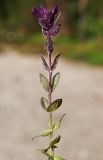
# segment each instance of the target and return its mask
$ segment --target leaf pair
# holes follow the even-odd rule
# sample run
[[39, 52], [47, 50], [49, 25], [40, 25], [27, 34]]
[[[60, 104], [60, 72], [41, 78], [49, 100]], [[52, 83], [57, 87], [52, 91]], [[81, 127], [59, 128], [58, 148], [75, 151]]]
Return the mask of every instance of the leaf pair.
[[48, 153], [44, 151], [41, 152], [49, 158], [49, 160], [65, 160], [65, 159], [59, 156], [55, 155], [54, 156], [54, 157]]
[[59, 156], [55, 155], [53, 156], [43, 150], [42, 153], [48, 157], [49, 159], [50, 160], [65, 160], [65, 159]]
[[46, 61], [43, 56], [41, 56], [42, 62], [45, 69], [45, 70], [49, 71], [49, 70], [53, 71], [56, 67], [60, 56], [62, 54], [58, 54], [55, 58], [52, 64], [51, 68], [50, 69]]
[[51, 155], [44, 150], [40, 150], [43, 154], [47, 156], [49, 160], [53, 160], [55, 159], [51, 156], [53, 155]]
[[52, 112], [56, 110], [60, 107], [62, 103], [62, 99], [58, 99], [54, 101], [54, 102], [49, 105], [49, 103], [47, 99], [43, 97], [41, 99], [41, 104], [43, 108], [44, 109], [48, 112]]
[[[59, 143], [61, 136], [59, 134], [59, 136], [55, 138], [55, 139], [50, 142], [49, 146], [42, 150], [42, 153], [48, 156], [50, 154], [47, 153], [50, 148], [53, 148], [51, 149], [56, 148], [57, 148], [56, 144]], [[52, 158], [53, 158], [53, 157], [52, 156]]]
[[59, 143], [59, 142], [61, 138], [60, 134], [58, 137], [56, 137], [52, 142], [51, 140], [50, 147], [53, 148], [58, 148], [54, 145], [58, 143]]
[[60, 77], [60, 73], [59, 72], [57, 73], [53, 76], [51, 87], [49, 84], [49, 82], [47, 78], [42, 74], [40, 74], [40, 81], [43, 86], [43, 87], [45, 90], [45, 91], [49, 92], [51, 90], [53, 92], [57, 85], [58, 85]]
[[50, 129], [44, 131], [39, 135], [32, 138], [33, 141], [34, 139], [40, 137], [44, 137], [48, 136], [60, 127], [61, 123], [62, 120], [65, 115], [64, 113], [57, 122], [53, 125], [53, 129], [52, 130]]

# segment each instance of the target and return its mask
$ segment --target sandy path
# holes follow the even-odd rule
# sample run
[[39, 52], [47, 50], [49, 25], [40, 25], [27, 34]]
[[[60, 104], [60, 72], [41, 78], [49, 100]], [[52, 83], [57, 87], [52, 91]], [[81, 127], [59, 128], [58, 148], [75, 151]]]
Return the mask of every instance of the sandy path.
[[[12, 51], [8, 51], [11, 53], [0, 55], [0, 160], [45, 160], [45, 157], [42, 157], [41, 153], [37, 152], [36, 149], [45, 146], [43, 138], [33, 141], [31, 139], [32, 137], [48, 127], [48, 118], [47, 114], [41, 109], [39, 100], [42, 95], [44, 96], [45, 94], [39, 82], [38, 72], [42, 72], [42, 68], [41, 63], [38, 57], [28, 57], [17, 54]], [[65, 112], [67, 115], [64, 120], [62, 124], [62, 128], [63, 129], [59, 130], [62, 136], [62, 140], [57, 151], [68, 160], [103, 160], [103, 69], [98, 69], [85, 65], [81, 65], [67, 64], [61, 60], [59, 65], [56, 71], [61, 71], [61, 80], [59, 85], [54, 94], [58, 98], [63, 96], [63, 104], [59, 112], [55, 112], [55, 116], [54, 119], [57, 119], [58, 113], [60, 114]]]

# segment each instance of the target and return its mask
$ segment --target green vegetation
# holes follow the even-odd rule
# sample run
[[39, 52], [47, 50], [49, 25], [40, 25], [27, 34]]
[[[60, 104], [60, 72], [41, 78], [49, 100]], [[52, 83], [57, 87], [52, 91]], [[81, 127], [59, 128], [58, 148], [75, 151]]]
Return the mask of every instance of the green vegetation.
[[[57, 36], [59, 37], [55, 39], [55, 44], [57, 44], [58, 48], [56, 48], [56, 52], [61, 51], [63, 57], [67, 59], [69, 59], [75, 61], [79, 61], [86, 62], [93, 65], [103, 65], [103, 47], [102, 43], [103, 39], [98, 38], [94, 39], [90, 39], [85, 41], [77, 41], [79, 40], [72, 38], [67, 37], [69, 36], [64, 36], [60, 35], [62, 36]], [[38, 34], [30, 36], [29, 36], [27, 40], [28, 42], [26, 43], [34, 44], [34, 49], [36, 45], [37, 46], [40, 46], [39, 49], [41, 52], [40, 47], [41, 49], [43, 41], [43, 37], [39, 37], [41, 36]]]
[[62, 51], [64, 56], [67, 58], [77, 61], [82, 61], [86, 62], [90, 64], [97, 65], [103, 65], [103, 49], [102, 40], [100, 39], [96, 39], [94, 40], [92, 39], [87, 41], [81, 42], [75, 42], [69, 43], [69, 42], [64, 45], [60, 44], [62, 45], [60, 45], [61, 51], [63, 47], [63, 51]]
[[[95, 65], [103, 65], [103, 49], [102, 45], [103, 37], [103, 0], [64, 0], [63, 2], [59, 0], [50, 0], [48, 4], [48, 0], [43, 0], [42, 3], [46, 5], [46, 6], [50, 6], [55, 3], [58, 3], [62, 11], [61, 18], [62, 25], [61, 34], [58, 38], [54, 39], [55, 43], [57, 43], [58, 49], [57, 47], [57, 51], [61, 51], [62, 55], [68, 59], [79, 61], [87, 62], [87, 63]], [[31, 47], [34, 53], [39, 53], [43, 52], [42, 45], [43, 47], [43, 37], [39, 34], [40, 30], [40, 28], [36, 20], [32, 15], [31, 10], [32, 6], [36, 6], [36, 7], [40, 5], [41, 1], [39, 0], [34, 2], [34, 0], [21, 0], [4, 0], [1, 2], [0, 9], [0, 43], [5, 43], [6, 45], [10, 44], [14, 45], [18, 45], [18, 50], [22, 45], [25, 50], [29, 51]], [[29, 49], [27, 50], [27, 46], [29, 46]]]

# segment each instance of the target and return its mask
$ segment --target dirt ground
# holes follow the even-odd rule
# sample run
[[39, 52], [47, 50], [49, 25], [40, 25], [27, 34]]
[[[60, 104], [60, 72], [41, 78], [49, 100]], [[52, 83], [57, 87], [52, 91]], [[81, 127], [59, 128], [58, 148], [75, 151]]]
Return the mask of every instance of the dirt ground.
[[[39, 78], [38, 73], [43, 72], [46, 76], [47, 74], [42, 68], [41, 62], [38, 56], [24, 56], [19, 54], [15, 51], [8, 50], [0, 55], [0, 160], [44, 160], [46, 159], [37, 149], [43, 148], [48, 142], [48, 138], [42, 138], [31, 141], [32, 137], [38, 134], [43, 130], [48, 129], [48, 114], [41, 108], [40, 103], [40, 96], [47, 96], [39, 82]], [[56, 132], [55, 136], [61, 133], [61, 143], [57, 145], [59, 147], [56, 152], [68, 160], [103, 160], [103, 68], [97, 68], [89, 66], [84, 64], [80, 64], [68, 63], [61, 59], [59, 64], [56, 70], [61, 72], [61, 78], [60, 83], [56, 89], [53, 95], [53, 99], [58, 98], [63, 98], [63, 104], [61, 108], [57, 110], [54, 114], [54, 122], [62, 113], [66, 113], [66, 116], [63, 121], [60, 129]]]

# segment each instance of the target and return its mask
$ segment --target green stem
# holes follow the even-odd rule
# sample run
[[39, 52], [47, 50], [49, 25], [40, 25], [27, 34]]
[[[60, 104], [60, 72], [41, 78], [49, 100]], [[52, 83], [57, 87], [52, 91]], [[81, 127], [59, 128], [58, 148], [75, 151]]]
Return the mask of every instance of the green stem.
[[[50, 121], [50, 128], [52, 131], [53, 127], [52, 116], [52, 113], [49, 113]], [[50, 139], [51, 139], [53, 135], [51, 132]]]
[[[53, 122], [52, 117], [52, 113], [48, 114], [50, 115], [50, 128], [52, 131], [53, 127]], [[50, 136], [50, 143], [53, 138], [53, 133], [51, 133]], [[52, 156], [54, 156], [54, 150], [55, 149], [51, 148], [52, 152]]]

